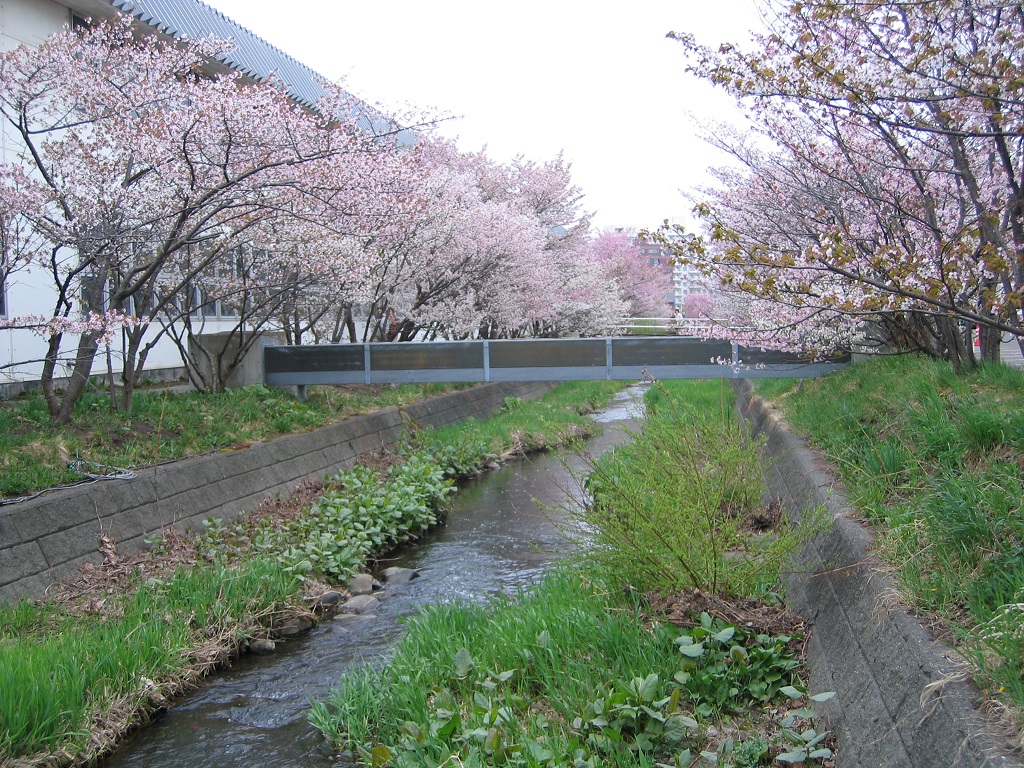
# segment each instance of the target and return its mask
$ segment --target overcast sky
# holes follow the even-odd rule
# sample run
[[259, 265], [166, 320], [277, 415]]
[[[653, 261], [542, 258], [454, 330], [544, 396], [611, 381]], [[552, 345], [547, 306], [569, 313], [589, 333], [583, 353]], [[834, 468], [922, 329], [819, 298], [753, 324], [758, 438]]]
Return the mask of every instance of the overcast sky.
[[664, 36], [670, 31], [690, 31], [704, 42], [745, 41], [757, 21], [755, 0], [638, 0], [601, 4], [576, 0], [518, 0], [514, 2], [482, 2], [478, 0], [396, 0], [358, 3], [351, 0], [287, 4], [274, 0], [206, 0], [209, 4], [331, 80], [344, 79], [348, 89], [365, 100], [392, 110], [407, 106], [455, 117], [441, 129], [466, 151], [486, 147], [491, 157], [504, 162], [519, 154], [539, 162], [561, 153], [572, 164], [574, 181], [585, 193], [584, 208], [594, 213], [597, 226], [655, 227], [665, 218], [685, 215], [691, 206], [679, 191], [705, 182], [704, 168], [722, 161], [698, 138], [690, 114], [702, 121], [740, 118], [730, 99], [683, 73], [681, 47]]

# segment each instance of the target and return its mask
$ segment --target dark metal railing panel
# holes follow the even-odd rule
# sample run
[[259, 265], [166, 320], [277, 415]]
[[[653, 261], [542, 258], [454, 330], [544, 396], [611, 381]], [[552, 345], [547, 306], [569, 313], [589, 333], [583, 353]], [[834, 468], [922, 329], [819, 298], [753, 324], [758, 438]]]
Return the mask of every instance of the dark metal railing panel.
[[490, 366], [492, 370], [496, 368], [559, 367], [571, 367], [606, 366], [606, 339], [525, 339], [523, 340], [497, 340], [489, 342]]
[[437, 369], [482, 369], [484, 365], [482, 342], [447, 342], [379, 343], [369, 344], [371, 367], [372, 372], [385, 371]]
[[732, 360], [732, 344], [724, 341], [707, 341], [698, 339], [677, 337], [643, 339], [633, 338], [612, 338], [612, 358], [614, 366], [647, 366], [707, 365], [720, 358], [727, 360]]
[[314, 374], [324, 372], [360, 372], [364, 371], [364, 356], [363, 345], [321, 345], [279, 346], [267, 347], [264, 359], [264, 369], [266, 374], [273, 374], [299, 372]]

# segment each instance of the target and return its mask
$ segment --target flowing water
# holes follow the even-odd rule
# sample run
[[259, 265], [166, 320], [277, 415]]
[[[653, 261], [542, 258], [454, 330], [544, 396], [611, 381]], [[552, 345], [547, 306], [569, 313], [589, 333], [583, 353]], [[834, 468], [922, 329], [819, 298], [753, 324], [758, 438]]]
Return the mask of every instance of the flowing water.
[[[226, 768], [230, 767], [321, 768], [340, 764], [319, 735], [305, 720], [309, 699], [323, 697], [348, 669], [385, 658], [391, 645], [401, 636], [401, 618], [434, 601], [482, 598], [530, 584], [568, 546], [557, 530], [558, 511], [580, 492], [572, 476], [583, 460], [544, 454], [508, 464], [465, 485], [454, 498], [446, 523], [380, 565], [419, 569], [419, 578], [390, 589], [373, 615], [342, 616], [323, 623], [304, 637], [281, 644], [272, 656], [247, 655], [211, 679], [204, 688], [137, 733], [103, 764], [104, 768]], [[624, 430], [640, 407], [640, 386], [619, 393], [608, 408], [594, 417], [603, 424], [604, 434], [587, 444], [588, 453], [595, 456], [628, 438]]]

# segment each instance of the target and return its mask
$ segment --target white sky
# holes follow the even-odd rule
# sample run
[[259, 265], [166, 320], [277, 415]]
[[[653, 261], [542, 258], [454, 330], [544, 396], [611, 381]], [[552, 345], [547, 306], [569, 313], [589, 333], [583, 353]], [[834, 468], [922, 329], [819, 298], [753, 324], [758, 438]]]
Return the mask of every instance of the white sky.
[[693, 32], [703, 43], [746, 42], [749, 29], [758, 24], [754, 0], [641, 0], [597, 3], [578, 0], [520, 0], [502, 3], [479, 0], [398, 0], [382, 1], [327, 0], [290, 4], [275, 0], [205, 0], [209, 4], [331, 80], [344, 79], [348, 91], [392, 113], [405, 106], [458, 117], [442, 126], [443, 134], [458, 138], [462, 150], [475, 151], [486, 145], [489, 156], [504, 162], [519, 154], [538, 162], [553, 158], [560, 150], [572, 165], [574, 182], [585, 192], [583, 208], [594, 213], [596, 226], [656, 227], [664, 218], [685, 216], [691, 206], [679, 191], [707, 182], [703, 169], [723, 161], [698, 138], [690, 114], [705, 122], [726, 119], [738, 122], [738, 112], [730, 99], [682, 72], [682, 46], [664, 37], [668, 31]]

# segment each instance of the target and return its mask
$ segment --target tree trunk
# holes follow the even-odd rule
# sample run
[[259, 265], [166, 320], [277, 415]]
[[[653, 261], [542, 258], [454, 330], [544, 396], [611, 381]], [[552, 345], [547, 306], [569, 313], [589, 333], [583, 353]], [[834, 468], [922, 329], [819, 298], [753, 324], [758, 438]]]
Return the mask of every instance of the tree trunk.
[[348, 332], [349, 338], [352, 343], [355, 343], [357, 331], [351, 304], [350, 304], [345, 307], [344, 321], [344, 325]]
[[41, 374], [41, 388], [51, 421], [55, 420], [60, 407], [60, 402], [54, 384], [54, 379], [59, 351], [63, 336], [62, 334], [51, 334], [48, 341], [48, 348]]
[[111, 408], [114, 412], [118, 410], [118, 398], [117, 398], [111, 351], [109, 343], [107, 344], [105, 351], [109, 393]]
[[72, 419], [74, 407], [87, 387], [92, 367], [98, 348], [98, 338], [96, 333], [85, 333], [80, 338], [74, 366], [68, 383], [56, 414], [51, 413], [51, 419], [54, 424], [69, 424]]

